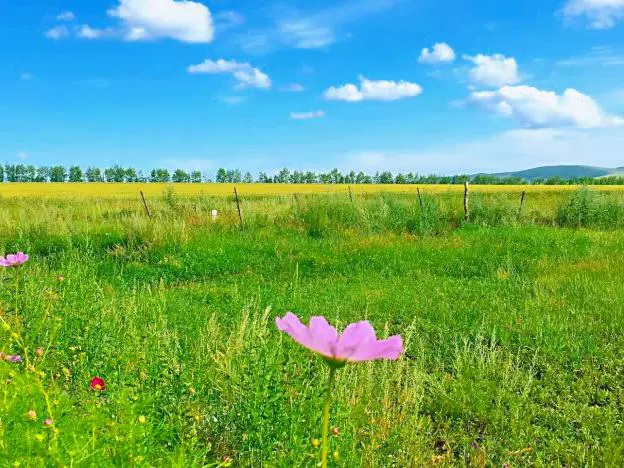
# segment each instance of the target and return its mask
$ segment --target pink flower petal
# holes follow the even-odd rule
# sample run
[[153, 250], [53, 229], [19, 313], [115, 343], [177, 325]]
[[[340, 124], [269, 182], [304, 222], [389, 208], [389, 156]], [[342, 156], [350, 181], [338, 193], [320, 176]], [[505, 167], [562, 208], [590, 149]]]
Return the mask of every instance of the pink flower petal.
[[302, 324], [298, 317], [289, 311], [283, 318], [276, 317], [276, 324], [279, 330], [288, 334], [295, 341], [303, 346], [311, 349], [311, 339], [306, 326]]
[[403, 352], [403, 344], [401, 336], [393, 336], [385, 340], [380, 340], [373, 343], [370, 346], [360, 347], [357, 352], [352, 355], [349, 360], [354, 361], [363, 361], [385, 359], [396, 360]]
[[372, 344], [376, 341], [375, 331], [367, 320], [348, 325], [337, 343], [336, 354], [339, 358], [348, 360], [353, 354], [357, 353], [360, 349], [364, 349]]
[[338, 337], [336, 329], [330, 325], [324, 317], [313, 317], [310, 319], [309, 334], [312, 340], [312, 349], [328, 357], [335, 357], [335, 350]]
[[301, 345], [330, 359], [341, 362], [348, 361], [364, 361], [382, 359], [397, 359], [403, 351], [403, 345], [401, 336], [394, 336], [384, 340], [377, 340], [374, 329], [368, 321], [363, 321], [347, 326], [343, 334], [339, 336], [335, 328], [330, 325], [324, 317], [312, 317], [308, 328], [292, 313], [288, 312], [283, 318], [276, 318], [276, 324], [279, 330], [285, 332]]

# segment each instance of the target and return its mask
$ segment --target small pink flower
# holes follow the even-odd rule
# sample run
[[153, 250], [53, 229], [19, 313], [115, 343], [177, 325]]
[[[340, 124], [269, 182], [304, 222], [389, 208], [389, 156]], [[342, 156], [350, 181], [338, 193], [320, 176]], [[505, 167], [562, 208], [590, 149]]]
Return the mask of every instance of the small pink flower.
[[44, 422], [44, 426], [48, 427], [52, 425], [53, 423], [52, 419], [45, 419]]
[[6, 358], [7, 361], [13, 363], [19, 363], [23, 362], [23, 360], [21, 356], [17, 355], [7, 355]]
[[29, 257], [28, 255], [21, 252], [14, 254], [9, 254], [4, 257], [0, 257], [0, 267], [12, 267], [20, 265], [28, 261]]
[[41, 347], [40, 347], [35, 350], [35, 354], [38, 356], [42, 356], [44, 353], [44, 349]]
[[307, 328], [293, 313], [289, 312], [282, 318], [276, 318], [276, 324], [279, 330], [285, 332], [299, 344], [321, 355], [327, 360], [340, 363], [348, 362], [369, 361], [381, 359], [397, 360], [404, 350], [401, 336], [393, 336], [384, 340], [378, 340], [374, 330], [368, 321], [361, 321], [347, 326], [343, 333], [339, 335], [334, 327], [330, 326], [324, 317], [312, 317]]
[[102, 378], [98, 377], [93, 377], [91, 380], [90, 384], [92, 389], [98, 391], [104, 391], [105, 389], [105, 382]]

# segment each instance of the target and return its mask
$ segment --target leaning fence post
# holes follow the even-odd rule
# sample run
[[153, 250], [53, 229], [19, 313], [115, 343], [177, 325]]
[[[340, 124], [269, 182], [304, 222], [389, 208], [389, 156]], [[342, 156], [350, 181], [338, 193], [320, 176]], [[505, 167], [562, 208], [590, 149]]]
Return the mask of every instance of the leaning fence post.
[[151, 220], [152, 216], [152, 215], [149, 207], [142, 191], [140, 191], [140, 193], [144, 206], [147, 215]]
[[469, 222], [470, 217], [469, 210], [469, 185], [468, 181], [464, 181], [464, 206], [465, 222]]
[[522, 215], [523, 207], [525, 200], [526, 195], [526, 191], [523, 191], [522, 193], [519, 210], [518, 214], [518, 218], [520, 219]]
[[239, 219], [240, 227], [241, 231], [243, 228], [243, 222], [240, 204], [238, 193], [236, 187], [234, 187], [234, 191], [237, 205]]
[[420, 191], [418, 185], [417, 188], [417, 193], [420, 207], [421, 211], [425, 211], [423, 209], [423, 202]]

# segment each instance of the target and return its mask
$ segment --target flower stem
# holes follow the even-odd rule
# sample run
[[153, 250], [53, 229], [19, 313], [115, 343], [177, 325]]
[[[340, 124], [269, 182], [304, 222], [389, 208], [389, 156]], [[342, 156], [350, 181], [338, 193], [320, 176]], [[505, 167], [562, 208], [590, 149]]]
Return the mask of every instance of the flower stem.
[[335, 378], [335, 367], [330, 366], [329, 376], [326, 396], [325, 399], [323, 411], [323, 419], [322, 442], [322, 453], [321, 464], [322, 468], [327, 468], [328, 464], [329, 440], [329, 413], [331, 404], [332, 390]]

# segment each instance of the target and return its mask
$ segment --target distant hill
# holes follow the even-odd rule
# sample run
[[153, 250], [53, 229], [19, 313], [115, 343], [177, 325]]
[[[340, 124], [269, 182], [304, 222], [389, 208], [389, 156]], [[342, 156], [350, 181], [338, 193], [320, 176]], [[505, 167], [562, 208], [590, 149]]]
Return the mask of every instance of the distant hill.
[[597, 178], [612, 175], [621, 175], [624, 171], [624, 167], [614, 168], [606, 168], [590, 166], [572, 165], [561, 165], [557, 166], [546, 166], [513, 172], [488, 174], [499, 177], [519, 177], [531, 181], [537, 179], [547, 179], [553, 177], [559, 177], [562, 179], [568, 179], [580, 177], [588, 177]]

